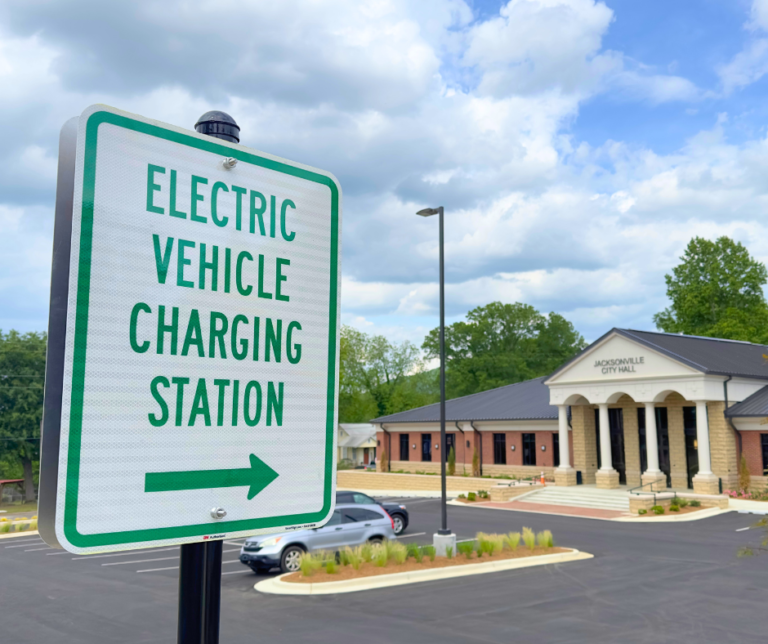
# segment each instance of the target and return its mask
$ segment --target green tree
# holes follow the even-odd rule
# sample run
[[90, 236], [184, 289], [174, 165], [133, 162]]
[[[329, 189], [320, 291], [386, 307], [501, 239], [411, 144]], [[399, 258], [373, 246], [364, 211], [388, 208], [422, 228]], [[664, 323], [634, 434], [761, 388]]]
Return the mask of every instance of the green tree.
[[768, 281], [768, 273], [765, 266], [753, 258], [742, 244], [724, 236], [714, 241], [696, 237], [690, 241], [678, 266], [665, 276], [671, 306], [653, 317], [658, 329], [666, 332], [749, 341], [763, 343], [768, 339], [768, 308], [762, 288]]
[[45, 333], [19, 333], [12, 330], [6, 334], [0, 331], [0, 463], [20, 465], [25, 483], [26, 501], [35, 501], [34, 482], [40, 447], [40, 427], [42, 418], [44, 382], [47, 338]]
[[383, 336], [369, 335], [345, 325], [341, 332], [340, 359], [340, 384], [339, 417], [344, 422], [361, 422], [414, 407], [434, 402], [434, 388], [429, 385], [434, 378], [430, 371], [424, 374], [418, 348], [409, 342], [391, 343]]
[[[520, 303], [508, 304], [494, 302], [468, 312], [466, 321], [456, 322], [446, 328], [446, 384], [449, 397], [462, 396], [548, 374], [561, 364], [570, 359], [585, 346], [584, 339], [566, 319], [554, 312], [544, 316], [532, 306]], [[433, 329], [426, 338], [422, 347], [428, 358], [439, 358], [439, 329]]]

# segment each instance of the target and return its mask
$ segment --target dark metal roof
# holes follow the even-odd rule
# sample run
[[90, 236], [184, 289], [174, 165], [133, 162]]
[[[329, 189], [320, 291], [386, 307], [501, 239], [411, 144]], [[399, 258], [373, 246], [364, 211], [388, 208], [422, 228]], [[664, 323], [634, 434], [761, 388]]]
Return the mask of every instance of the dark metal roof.
[[724, 414], [728, 417], [768, 417], [768, 386], [765, 386], [744, 400], [728, 408]]
[[[535, 379], [513, 384], [482, 392], [446, 401], [446, 422], [465, 421], [518, 420], [552, 420], [558, 417], [557, 407], [549, 404], [549, 388], [544, 384], [545, 376]], [[439, 403], [426, 406], [378, 418], [370, 422], [376, 423], [406, 423], [439, 422]]]
[[764, 379], [768, 380], [768, 346], [739, 341], [695, 336], [614, 328], [593, 343], [573, 359], [556, 370], [550, 378], [554, 377], [579, 359], [596, 344], [613, 333], [617, 334], [640, 343], [706, 374]]

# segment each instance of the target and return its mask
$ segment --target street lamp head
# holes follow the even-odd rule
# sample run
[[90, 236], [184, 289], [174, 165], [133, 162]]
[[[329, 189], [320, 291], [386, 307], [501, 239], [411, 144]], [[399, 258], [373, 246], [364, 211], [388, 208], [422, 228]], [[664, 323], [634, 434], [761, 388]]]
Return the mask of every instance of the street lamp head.
[[426, 208], [417, 212], [416, 214], [423, 217], [427, 217], [435, 215], [439, 213], [439, 208]]

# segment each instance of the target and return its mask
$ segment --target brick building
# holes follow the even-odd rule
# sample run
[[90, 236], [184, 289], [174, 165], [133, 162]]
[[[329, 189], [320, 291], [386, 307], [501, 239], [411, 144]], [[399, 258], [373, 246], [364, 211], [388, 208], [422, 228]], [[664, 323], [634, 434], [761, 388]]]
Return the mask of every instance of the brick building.
[[740, 457], [745, 456], [753, 488], [764, 488], [768, 471], [768, 347], [744, 342], [670, 334], [613, 329], [550, 375], [446, 402], [447, 446], [440, 446], [439, 405], [432, 405], [375, 419], [379, 452], [386, 450], [392, 470], [439, 472], [441, 449], [456, 449], [456, 473], [472, 474], [472, 459], [476, 451], [482, 475], [538, 476], [542, 471], [559, 485], [593, 483], [602, 488], [647, 485], [655, 488], [693, 489], [704, 494], [737, 487]]

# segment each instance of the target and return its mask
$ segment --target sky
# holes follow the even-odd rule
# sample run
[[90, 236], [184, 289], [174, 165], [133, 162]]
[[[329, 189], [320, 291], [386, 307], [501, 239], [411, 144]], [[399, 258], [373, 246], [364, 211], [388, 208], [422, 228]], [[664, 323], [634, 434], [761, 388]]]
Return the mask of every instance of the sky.
[[490, 301], [523, 302], [567, 317], [588, 341], [615, 327], [653, 330], [653, 314], [668, 306], [664, 279], [693, 236], [736, 238], [759, 260], [768, 262], [768, 0], [508, 0], [280, 0], [133, 0], [127, 3], [98, 0], [4, 0], [0, 5], [0, 222], [0, 330], [39, 331], [47, 329], [58, 134], [65, 121], [98, 102], [191, 129], [200, 115], [213, 108], [227, 111], [239, 122], [242, 144], [333, 172], [343, 188], [342, 322], [364, 331], [418, 344], [438, 322], [437, 220], [413, 215], [424, 206], [445, 206], [446, 313], [449, 324]]

